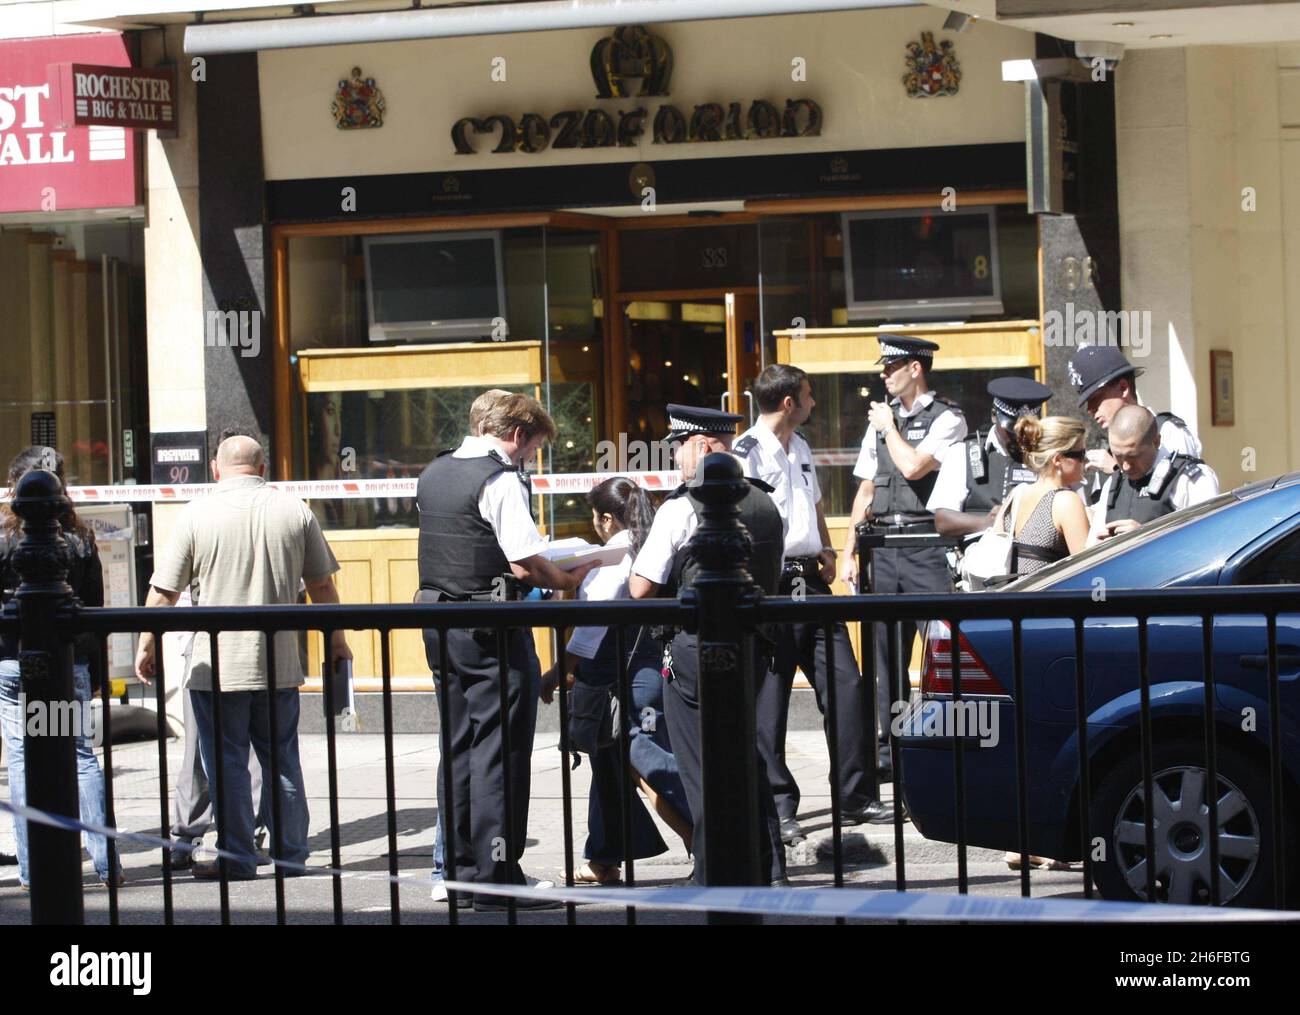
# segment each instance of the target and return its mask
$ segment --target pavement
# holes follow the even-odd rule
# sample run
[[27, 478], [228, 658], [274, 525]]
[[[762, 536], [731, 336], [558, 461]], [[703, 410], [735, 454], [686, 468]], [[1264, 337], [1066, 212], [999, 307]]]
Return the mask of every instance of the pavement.
[[[345, 923], [390, 923], [391, 917], [388, 872], [388, 819], [383, 736], [369, 733], [341, 733], [336, 737], [338, 794], [337, 818], [342, 916]], [[396, 839], [401, 882], [397, 892], [401, 923], [447, 924], [447, 904], [430, 901], [428, 880], [436, 814], [437, 740], [428, 734], [396, 734], [394, 744]], [[803, 792], [800, 821], [810, 838], [787, 851], [790, 878], [794, 887], [833, 887], [827, 755], [823, 734], [815, 731], [790, 731], [786, 756]], [[532, 756], [532, 802], [523, 868], [532, 876], [563, 883], [565, 868], [563, 799], [557, 734], [539, 731]], [[114, 791], [119, 828], [159, 835], [158, 750], [156, 741], [114, 745]], [[127, 841], [120, 849], [127, 885], [117, 893], [122, 923], [163, 923], [164, 893], [159, 849]], [[844, 879], [847, 886], [893, 891], [896, 886], [893, 825], [846, 827], [843, 840]], [[310, 866], [329, 866], [332, 845], [326, 736], [303, 733], [300, 742], [310, 809]], [[903, 836], [908, 891], [957, 892], [956, 846], [926, 840], [908, 823]], [[326, 925], [334, 920], [334, 878], [317, 876], [285, 880], [287, 922]], [[220, 919], [220, 886], [177, 871], [171, 882], [176, 924], [211, 924]], [[275, 880], [264, 866], [257, 881], [229, 883], [230, 921], [239, 924], [275, 923]], [[978, 896], [1013, 897], [1020, 894], [1019, 874], [1008, 869], [1000, 852], [970, 848], [967, 853], [969, 892]], [[691, 862], [680, 839], [661, 825], [668, 853], [635, 862], [637, 886], [680, 886], [690, 874]], [[29, 896], [19, 890], [16, 867], [0, 867], [0, 925], [29, 922]], [[575, 865], [581, 863], [590, 767], [586, 762], [571, 772]], [[1032, 876], [1033, 895], [1082, 898], [1082, 873], [1035, 871]], [[87, 858], [84, 866], [86, 923], [108, 923], [110, 903]], [[577, 923], [624, 923], [627, 909], [612, 903], [577, 907]], [[636, 923], [704, 923], [703, 913], [671, 913], [638, 908]], [[518, 915], [521, 923], [556, 924], [567, 920], [562, 910]], [[460, 912], [461, 923], [505, 923], [505, 915]], [[184, 746], [175, 739], [167, 743], [168, 769], [174, 779]], [[8, 818], [0, 815], [0, 849], [13, 852]], [[0, 797], [8, 798], [7, 771], [0, 775]], [[796, 917], [780, 917], [768, 922], [806, 922]]]

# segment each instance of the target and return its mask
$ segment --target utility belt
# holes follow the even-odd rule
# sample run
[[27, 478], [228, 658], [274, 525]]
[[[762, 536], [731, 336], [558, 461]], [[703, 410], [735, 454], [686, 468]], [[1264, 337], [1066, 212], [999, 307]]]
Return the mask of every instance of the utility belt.
[[807, 556], [803, 557], [786, 558], [783, 563], [782, 578], [794, 576], [815, 575], [819, 574], [821, 566], [820, 559], [816, 556]]
[[512, 574], [504, 574], [494, 581], [495, 588], [467, 593], [454, 594], [433, 586], [423, 586], [416, 591], [414, 603], [459, 602], [489, 602], [516, 601], [524, 599], [530, 591], [530, 587], [520, 581]]
[[872, 516], [863, 526], [872, 531], [890, 534], [901, 533], [923, 533], [936, 531], [933, 513], [894, 513], [890, 514]]

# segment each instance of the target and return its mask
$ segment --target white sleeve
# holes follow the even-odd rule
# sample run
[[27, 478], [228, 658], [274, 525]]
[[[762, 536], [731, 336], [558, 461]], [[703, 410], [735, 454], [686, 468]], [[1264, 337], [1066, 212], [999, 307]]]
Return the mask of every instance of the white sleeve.
[[861, 450], [853, 471], [854, 476], [862, 480], [874, 480], [877, 470], [877, 433], [873, 425], [869, 425], [863, 439]]
[[518, 475], [511, 471], [503, 471], [491, 477], [485, 484], [479, 499], [480, 514], [491, 525], [504, 555], [511, 563], [538, 554], [547, 544], [537, 529], [529, 510], [527, 495]]
[[671, 575], [673, 562], [676, 551], [689, 535], [689, 529], [682, 524], [680, 502], [693, 519], [695, 513], [685, 498], [666, 501], [656, 514], [646, 539], [632, 566], [633, 573], [662, 586]]
[[1201, 465], [1183, 472], [1178, 476], [1172, 498], [1179, 508], [1201, 503], [1218, 495], [1219, 487], [1217, 476], [1208, 466]]
[[1106, 530], [1106, 522], [1107, 504], [1111, 485], [1114, 481], [1114, 476], [1107, 478], [1102, 487], [1099, 499], [1091, 508], [1090, 538], [1099, 538]]
[[[626, 558], [616, 564], [596, 568], [585, 577], [579, 591], [578, 599], [588, 601], [612, 601], [626, 598], [631, 562]], [[594, 659], [607, 630], [607, 626], [584, 626], [575, 628], [566, 647], [568, 652], [585, 659]]]
[[1162, 447], [1172, 452], [1180, 453], [1192, 457], [1201, 457], [1203, 449], [1200, 441], [1188, 428], [1179, 425], [1172, 420], [1166, 420], [1161, 426], [1159, 432]]
[[967, 432], [967, 424], [962, 414], [949, 409], [938, 416], [923, 439], [916, 445], [916, 451], [920, 454], [928, 454], [941, 464], [954, 443], [963, 439]]
[[963, 509], [968, 496], [967, 481], [967, 460], [965, 454], [954, 453], [946, 455], [941, 466], [934, 486], [925, 508], [932, 513], [940, 509], [959, 511]]

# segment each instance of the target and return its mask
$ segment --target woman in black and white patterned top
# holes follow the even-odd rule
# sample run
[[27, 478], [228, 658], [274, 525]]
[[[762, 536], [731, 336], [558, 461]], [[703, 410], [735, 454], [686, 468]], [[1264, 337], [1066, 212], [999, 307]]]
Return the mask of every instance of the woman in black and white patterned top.
[[1011, 515], [1014, 519], [1013, 566], [1015, 574], [1029, 574], [1082, 549], [1086, 543], [1089, 525], [1087, 510], [1082, 499], [1071, 489], [1083, 478], [1085, 425], [1075, 418], [1058, 416], [1041, 419], [1026, 415], [1018, 421], [1014, 431], [1024, 459], [1038, 477], [1035, 483], [1016, 488]]

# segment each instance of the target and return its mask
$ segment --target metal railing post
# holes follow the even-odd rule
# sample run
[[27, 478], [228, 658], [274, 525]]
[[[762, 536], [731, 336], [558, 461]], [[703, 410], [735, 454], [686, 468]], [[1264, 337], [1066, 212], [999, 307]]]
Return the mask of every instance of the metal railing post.
[[[767, 885], [766, 872], [760, 870], [760, 858], [755, 693], [755, 660], [739, 607], [754, 599], [754, 583], [746, 567], [753, 548], [748, 533], [740, 522], [738, 504], [748, 490], [738, 461], [729, 454], [711, 454], [702, 462], [696, 495], [703, 504], [700, 526], [693, 539], [693, 551], [701, 568], [692, 587], [683, 596], [683, 603], [696, 608], [698, 621], [699, 693], [703, 794], [709, 832], [705, 844], [704, 870], [706, 885]], [[736, 918], [710, 917], [711, 922], [737, 922]]]
[[[23, 539], [14, 554], [14, 566], [22, 582], [7, 610], [16, 610], [19, 622], [19, 661], [25, 706], [23, 710], [27, 807], [76, 820], [80, 817], [74, 724], [66, 722], [85, 714], [75, 697], [73, 681], [73, 644], [66, 625], [68, 614], [78, 608], [67, 579], [71, 549], [62, 534], [61, 518], [69, 503], [55, 474], [34, 469], [18, 482], [11, 508], [23, 521]], [[84, 921], [80, 832], [28, 821], [32, 924], [81, 925]], [[26, 718], [43, 713], [46, 720], [38, 730]]]

